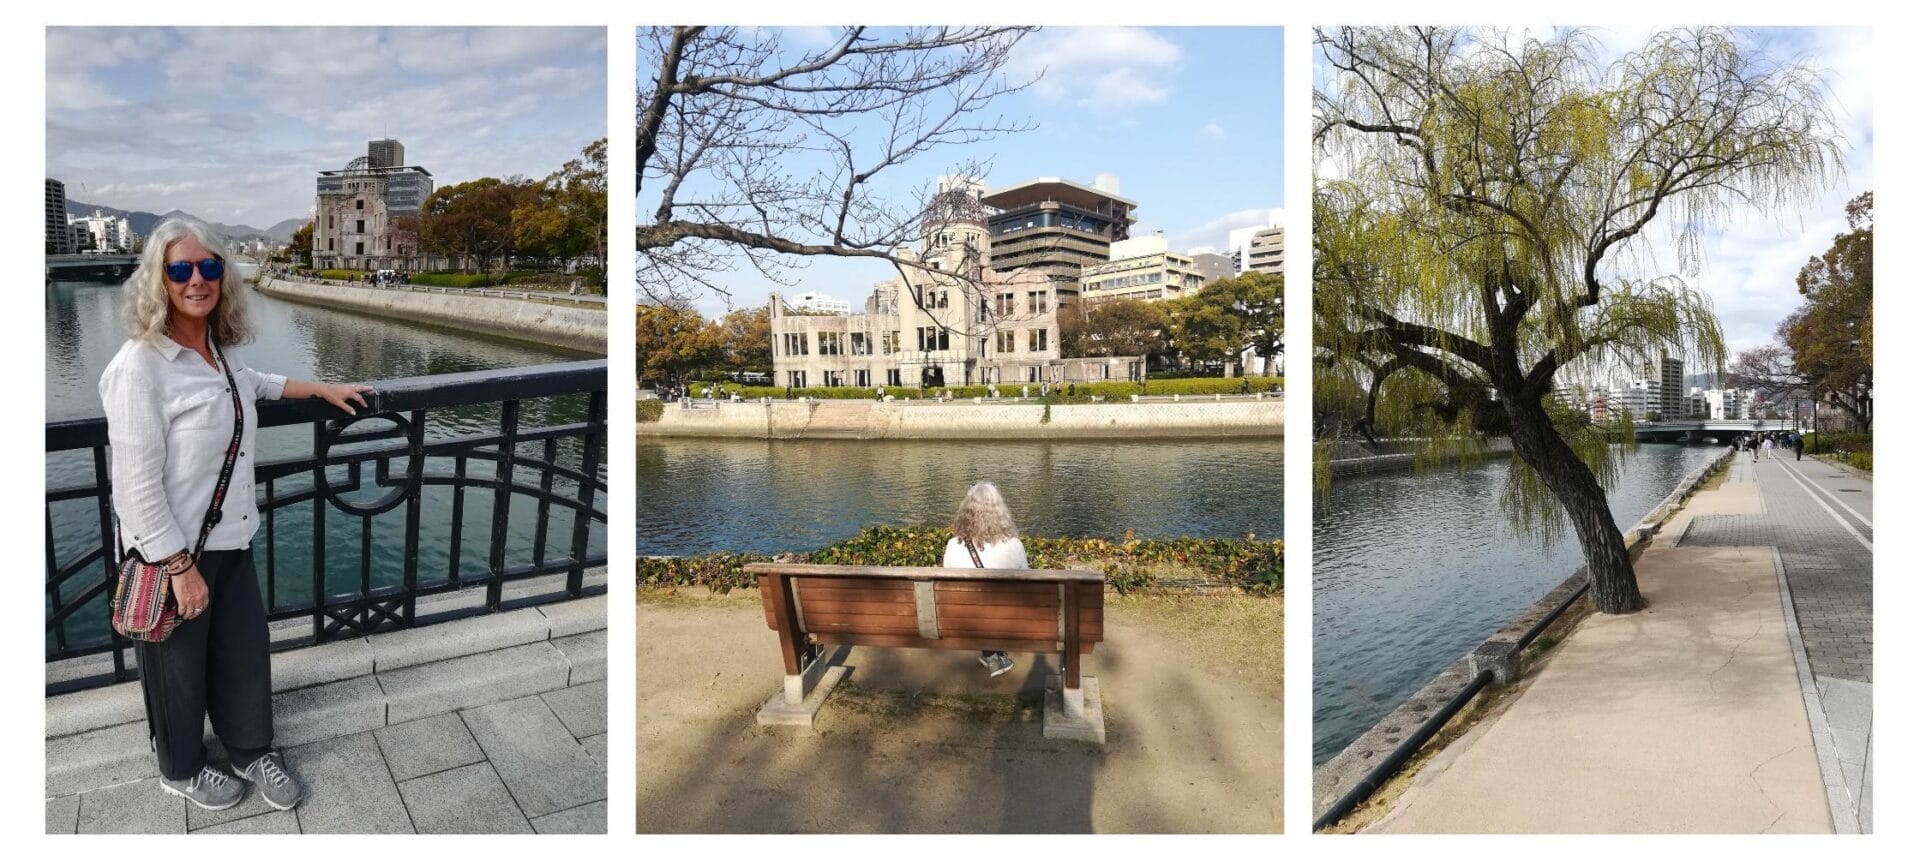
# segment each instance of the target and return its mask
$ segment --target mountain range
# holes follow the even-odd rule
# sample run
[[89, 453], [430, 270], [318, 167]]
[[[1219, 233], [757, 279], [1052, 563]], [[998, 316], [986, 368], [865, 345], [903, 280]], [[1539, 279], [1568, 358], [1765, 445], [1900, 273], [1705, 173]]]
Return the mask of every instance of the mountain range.
[[68, 215], [82, 217], [98, 214], [127, 218], [129, 230], [138, 235], [149, 235], [158, 224], [169, 218], [181, 217], [203, 221], [216, 232], [232, 240], [249, 240], [260, 238], [283, 243], [289, 241], [293, 232], [310, 219], [302, 217], [286, 219], [264, 229], [243, 225], [232, 225], [209, 221], [179, 210], [174, 210], [164, 214], [155, 214], [150, 212], [121, 210], [113, 207], [68, 199], [65, 204]]

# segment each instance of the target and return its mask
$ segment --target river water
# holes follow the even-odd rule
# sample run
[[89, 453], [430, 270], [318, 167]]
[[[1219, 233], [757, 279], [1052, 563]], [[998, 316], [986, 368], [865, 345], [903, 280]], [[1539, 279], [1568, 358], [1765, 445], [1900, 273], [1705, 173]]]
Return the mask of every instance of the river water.
[[[1509, 466], [1499, 458], [1461, 469], [1438, 467], [1417, 476], [1411, 469], [1340, 479], [1313, 512], [1314, 764], [1332, 757], [1436, 675], [1580, 567], [1584, 563], [1572, 531], [1544, 546], [1539, 538], [1517, 535], [1506, 523], [1499, 502]], [[1624, 528], [1638, 522], [1690, 472], [1720, 452], [1712, 446], [1642, 443], [1629, 453], [1609, 498], [1616, 521]]]
[[[254, 293], [247, 298], [257, 338], [230, 351], [240, 364], [294, 378], [335, 382], [362, 381], [536, 365], [596, 358], [561, 349], [291, 303]], [[98, 378], [125, 339], [118, 285], [86, 282], [56, 282], [46, 286], [46, 413], [48, 420], [101, 415]], [[305, 603], [312, 593], [311, 505], [281, 509], [274, 518], [278, 593], [269, 599], [280, 609]], [[423, 579], [449, 571], [453, 489], [431, 486], [424, 491], [419, 569]], [[359, 519], [328, 507], [328, 592], [358, 591]], [[63, 562], [99, 545], [98, 525], [90, 502], [78, 500], [49, 507], [54, 555]], [[401, 581], [405, 506], [374, 518], [372, 579], [376, 587]], [[492, 494], [470, 488], [463, 506], [461, 569], [469, 577], [486, 566]], [[500, 408], [494, 404], [429, 412], [427, 439], [498, 430]], [[260, 460], [309, 455], [313, 449], [311, 425], [263, 430], [255, 443]], [[586, 395], [525, 401], [521, 418], [522, 428], [583, 420]], [[508, 564], [530, 562], [536, 520], [534, 503], [521, 496], [510, 503]], [[91, 454], [79, 451], [51, 453], [45, 461], [48, 489], [93, 483]], [[548, 559], [569, 553], [571, 515], [556, 511], [549, 516]], [[82, 643], [103, 632], [104, 601], [69, 622], [69, 634]], [[564, 465], [578, 465], [581, 443], [563, 439], [557, 460]], [[595, 523], [590, 535], [591, 554], [605, 554], [605, 526]], [[428, 458], [427, 473], [451, 473], [451, 459]], [[492, 463], [468, 461], [468, 474], [491, 478]], [[264, 529], [254, 544], [265, 582]], [[521, 446], [522, 456], [541, 457], [539, 444]], [[361, 490], [347, 497], [368, 500], [380, 491]], [[311, 485], [291, 479], [277, 493]], [[521, 482], [538, 481], [531, 469], [518, 472]], [[554, 486], [571, 495], [571, 483], [559, 478]], [[75, 579], [65, 593], [77, 592], [82, 583]]]
[[946, 524], [973, 481], [993, 480], [1006, 496], [1020, 532], [1028, 535], [1120, 538], [1130, 528], [1140, 538], [1282, 536], [1282, 442], [1278, 439], [1234, 441], [991, 441], [707, 440], [641, 440], [637, 452], [638, 554], [685, 555], [725, 551], [763, 553], [812, 550], [853, 535], [865, 526]]

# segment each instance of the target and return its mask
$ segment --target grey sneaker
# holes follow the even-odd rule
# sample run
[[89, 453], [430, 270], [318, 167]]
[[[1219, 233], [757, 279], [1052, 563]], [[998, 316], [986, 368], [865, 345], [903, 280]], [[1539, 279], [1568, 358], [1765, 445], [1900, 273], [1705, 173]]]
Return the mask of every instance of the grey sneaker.
[[272, 807], [279, 810], [290, 810], [303, 798], [304, 790], [298, 780], [283, 768], [280, 752], [275, 751], [262, 756], [240, 770], [239, 776], [256, 786], [260, 791], [262, 798]]
[[193, 777], [183, 780], [161, 779], [162, 789], [172, 795], [183, 797], [198, 807], [208, 810], [223, 810], [232, 807], [241, 801], [245, 793], [244, 786], [229, 775], [208, 765]]
[[1015, 664], [1008, 655], [1001, 653], [994, 656], [994, 665], [990, 670], [990, 678], [1004, 674], [1014, 669]]

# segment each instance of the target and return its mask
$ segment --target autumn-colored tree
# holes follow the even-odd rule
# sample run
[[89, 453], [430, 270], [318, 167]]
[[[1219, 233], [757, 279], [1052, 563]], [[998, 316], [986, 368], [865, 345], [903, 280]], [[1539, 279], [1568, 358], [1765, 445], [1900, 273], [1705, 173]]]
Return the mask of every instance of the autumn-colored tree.
[[1086, 308], [1082, 353], [1088, 356], [1161, 356], [1170, 351], [1169, 333], [1171, 328], [1167, 302], [1146, 302], [1130, 299], [1118, 299], [1091, 304]]
[[1805, 297], [1803, 305], [1780, 326], [1782, 339], [1792, 352], [1794, 365], [1809, 380], [1809, 393], [1833, 403], [1850, 416], [1857, 431], [1870, 432], [1873, 412], [1873, 366], [1871, 348], [1873, 286], [1873, 247], [1872, 192], [1866, 192], [1847, 204], [1848, 232], [1836, 236], [1831, 247], [1819, 257], [1809, 259], [1797, 278], [1800, 293]]
[[512, 214], [516, 252], [549, 261], [562, 261], [586, 257], [592, 266], [604, 268], [607, 244], [606, 139], [602, 138], [583, 149], [581, 158], [570, 160], [526, 195]]
[[668, 305], [639, 305], [636, 310], [636, 338], [638, 377], [642, 382], [665, 386], [678, 385], [699, 371], [719, 364], [726, 351], [718, 329], [691, 308]]
[[311, 265], [312, 238], [314, 225], [311, 219], [295, 229], [290, 237], [288, 251], [294, 261], [302, 265]]
[[722, 362], [729, 370], [769, 373], [773, 370], [772, 341], [769, 308], [764, 305], [749, 309], [736, 309], [717, 322], [719, 340], [723, 346]]
[[521, 178], [502, 179], [485, 177], [435, 189], [423, 205], [421, 212], [421, 236], [427, 248], [441, 255], [460, 258], [463, 271], [471, 271], [476, 261], [483, 269], [510, 255], [514, 247], [513, 212], [536, 187]]

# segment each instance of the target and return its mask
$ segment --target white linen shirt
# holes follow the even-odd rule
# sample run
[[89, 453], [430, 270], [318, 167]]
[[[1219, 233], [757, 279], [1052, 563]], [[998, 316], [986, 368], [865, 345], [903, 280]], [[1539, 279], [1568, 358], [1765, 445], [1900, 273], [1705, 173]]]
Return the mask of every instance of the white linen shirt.
[[[223, 373], [194, 352], [164, 337], [155, 342], [128, 340], [105, 369], [99, 384], [111, 449], [112, 500], [124, 546], [152, 562], [184, 550], [192, 550], [211, 500], [233, 431], [233, 405]], [[243, 405], [245, 427], [220, 519], [204, 546], [208, 550], [246, 549], [259, 524], [254, 488], [254, 450], [257, 424], [255, 400], [282, 398], [287, 377], [245, 369], [223, 348]]]
[[[1027, 569], [1028, 565], [1023, 543], [1017, 538], [977, 547], [981, 559], [982, 567], [998, 569]], [[956, 538], [950, 538], [944, 553], [943, 567], [971, 568], [975, 566], [965, 546]]]

